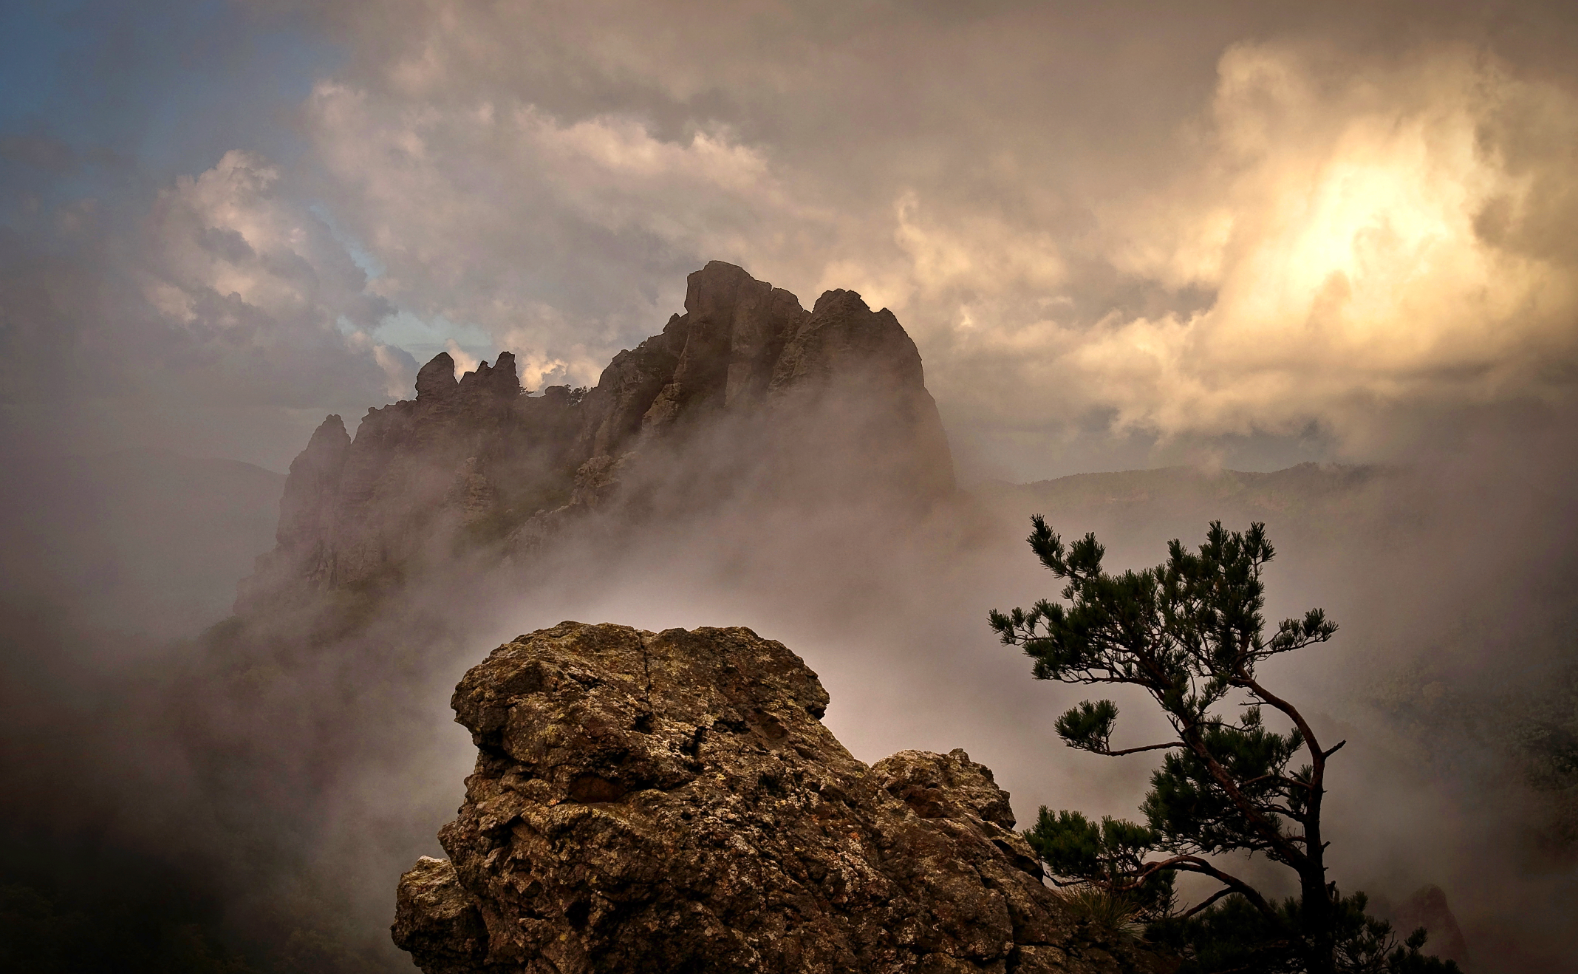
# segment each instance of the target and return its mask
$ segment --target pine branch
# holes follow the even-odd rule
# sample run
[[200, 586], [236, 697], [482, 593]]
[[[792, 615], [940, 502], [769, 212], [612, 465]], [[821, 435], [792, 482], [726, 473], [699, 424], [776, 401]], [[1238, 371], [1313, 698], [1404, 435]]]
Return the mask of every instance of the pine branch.
[[1308, 858], [1306, 853], [1296, 848], [1274, 823], [1267, 818], [1257, 804], [1244, 795], [1233, 777], [1210, 753], [1196, 733], [1189, 747], [1203, 762], [1223, 792], [1255, 829], [1269, 848], [1275, 849], [1282, 853], [1297, 870]]
[[1179, 919], [1188, 919], [1224, 897], [1237, 891], [1230, 887], [1224, 886], [1205, 900], [1181, 914]]
[[1223, 884], [1228, 893], [1237, 892], [1269, 918], [1276, 918], [1278, 914], [1273, 906], [1254, 888], [1242, 880], [1217, 868], [1199, 856], [1185, 854], [1174, 856], [1169, 859], [1145, 863], [1145, 867], [1134, 882], [1122, 886], [1122, 891], [1137, 889], [1152, 875], [1164, 869], [1174, 869], [1206, 875]]
[[1115, 751], [1110, 750], [1094, 752], [1107, 756], [1117, 757], [1140, 752], [1183, 747], [1188, 747], [1183, 741], [1176, 741], [1123, 749]]

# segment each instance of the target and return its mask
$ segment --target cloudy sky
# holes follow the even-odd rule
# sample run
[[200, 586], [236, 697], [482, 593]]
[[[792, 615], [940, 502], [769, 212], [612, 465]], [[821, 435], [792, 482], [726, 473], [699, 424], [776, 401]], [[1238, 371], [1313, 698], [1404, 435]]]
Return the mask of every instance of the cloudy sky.
[[0, 415], [7, 449], [161, 446], [283, 468], [325, 411], [355, 415], [408, 391], [417, 363], [448, 346], [462, 360], [515, 351], [528, 386], [593, 383], [611, 354], [656, 331], [682, 304], [685, 275], [711, 258], [731, 261], [811, 302], [824, 288], [847, 287], [894, 311], [916, 339], [966, 476], [1030, 477], [1187, 461], [1263, 470], [1305, 460], [1389, 460], [1562, 415], [1578, 379], [1578, 13], [1569, 3], [1322, 3], [766, 2], [721, 3], [200, 0], [66, 1], [0, 9]]

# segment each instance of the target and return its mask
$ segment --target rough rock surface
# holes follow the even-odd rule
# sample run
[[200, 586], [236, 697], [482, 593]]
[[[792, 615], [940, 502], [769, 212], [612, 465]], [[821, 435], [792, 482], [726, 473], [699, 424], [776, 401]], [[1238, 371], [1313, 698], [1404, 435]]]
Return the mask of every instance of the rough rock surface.
[[741, 628], [646, 632], [620, 626], [564, 623], [503, 645], [463, 678], [451, 703], [480, 751], [458, 818], [439, 832], [450, 861], [424, 858], [401, 879], [393, 938], [427, 974], [518, 972], [1084, 972], [1134, 970], [1134, 956], [1085, 941], [1059, 907], [989, 771], [959, 750], [944, 755], [906, 750], [869, 767], [852, 757], [819, 721], [829, 698], [812, 671], [783, 645]]
[[793, 294], [756, 280], [737, 266], [715, 261], [689, 276], [684, 315], [675, 315], [661, 333], [616, 356], [591, 391], [549, 386], [540, 396], [523, 394], [511, 353], [456, 379], [453, 359], [443, 352], [418, 371], [415, 399], [369, 410], [351, 440], [338, 416], [329, 416], [291, 468], [275, 550], [264, 557], [237, 602], [240, 614], [263, 607], [278, 590], [353, 587], [400, 577], [416, 559], [476, 548], [476, 541], [547, 537], [553, 516], [604, 507], [620, 481], [639, 469], [626, 461], [659, 442], [671, 445], [723, 418], [735, 421], [733, 447], [715, 453], [746, 459], [711, 471], [718, 481], [740, 476], [752, 452], [774, 456], [778, 465], [755, 479], [773, 484], [821, 472], [835, 494], [883, 484], [925, 501], [948, 495], [954, 486], [948, 445], [914, 345], [890, 311], [871, 311], [854, 291], [829, 291], [807, 312]]

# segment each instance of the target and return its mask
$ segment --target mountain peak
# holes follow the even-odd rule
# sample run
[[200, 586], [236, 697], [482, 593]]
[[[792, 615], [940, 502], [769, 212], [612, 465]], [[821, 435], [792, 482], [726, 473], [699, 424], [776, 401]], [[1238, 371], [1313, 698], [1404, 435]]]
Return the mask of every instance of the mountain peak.
[[[356, 585], [402, 576], [413, 559], [456, 549], [457, 532], [495, 531], [494, 541], [542, 536], [544, 523], [600, 508], [633, 475], [654, 490], [658, 480], [690, 466], [713, 472], [688, 495], [693, 505], [753, 482], [774, 483], [777, 497], [820, 494], [846, 499], [876, 490], [926, 503], [954, 490], [951, 458], [934, 402], [925, 389], [918, 350], [890, 311], [872, 312], [855, 291], [830, 290], [807, 312], [792, 293], [755, 279], [737, 265], [714, 260], [688, 277], [684, 314], [672, 317], [662, 332], [613, 357], [594, 388], [581, 397], [563, 389], [541, 396], [523, 396], [513, 353], [503, 352], [456, 379], [453, 356], [440, 352], [418, 371], [415, 398], [370, 410], [351, 441], [338, 416], [328, 417], [293, 466], [281, 512], [278, 549], [264, 558], [240, 605], [263, 591]], [[641, 456], [673, 453], [662, 474]], [[713, 430], [707, 456], [694, 447], [702, 430]]]

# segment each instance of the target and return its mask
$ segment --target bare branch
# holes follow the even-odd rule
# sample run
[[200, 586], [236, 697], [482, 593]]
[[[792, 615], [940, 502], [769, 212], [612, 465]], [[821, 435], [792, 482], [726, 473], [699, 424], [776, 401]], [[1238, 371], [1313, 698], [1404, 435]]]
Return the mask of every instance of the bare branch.
[[1308, 788], [1309, 784], [1281, 774], [1268, 774], [1245, 780], [1239, 784], [1242, 788], [1268, 780], [1273, 780], [1290, 787], [1294, 786]]
[[1192, 856], [1177, 865], [1180, 870], [1200, 873], [1218, 880], [1233, 891], [1242, 895], [1266, 916], [1275, 918], [1278, 914], [1260, 893], [1243, 881], [1218, 869], [1202, 859]]
[[1149, 877], [1164, 869], [1175, 869], [1207, 875], [1223, 884], [1227, 892], [1236, 892], [1242, 895], [1267, 917], [1277, 917], [1276, 911], [1253, 887], [1236, 877], [1217, 868], [1201, 857], [1189, 854], [1180, 854], [1165, 859], [1143, 863], [1143, 868], [1132, 882], [1113, 886], [1114, 891], [1124, 892], [1139, 889]]
[[1181, 919], [1186, 919], [1197, 914], [1222, 898], [1236, 891], [1230, 887], [1224, 886], [1205, 900], [1181, 914]]
[[1107, 756], [1117, 757], [1141, 752], [1189, 746], [1181, 741], [1177, 741], [1123, 749], [1114, 751], [1109, 750], [1093, 752]]

